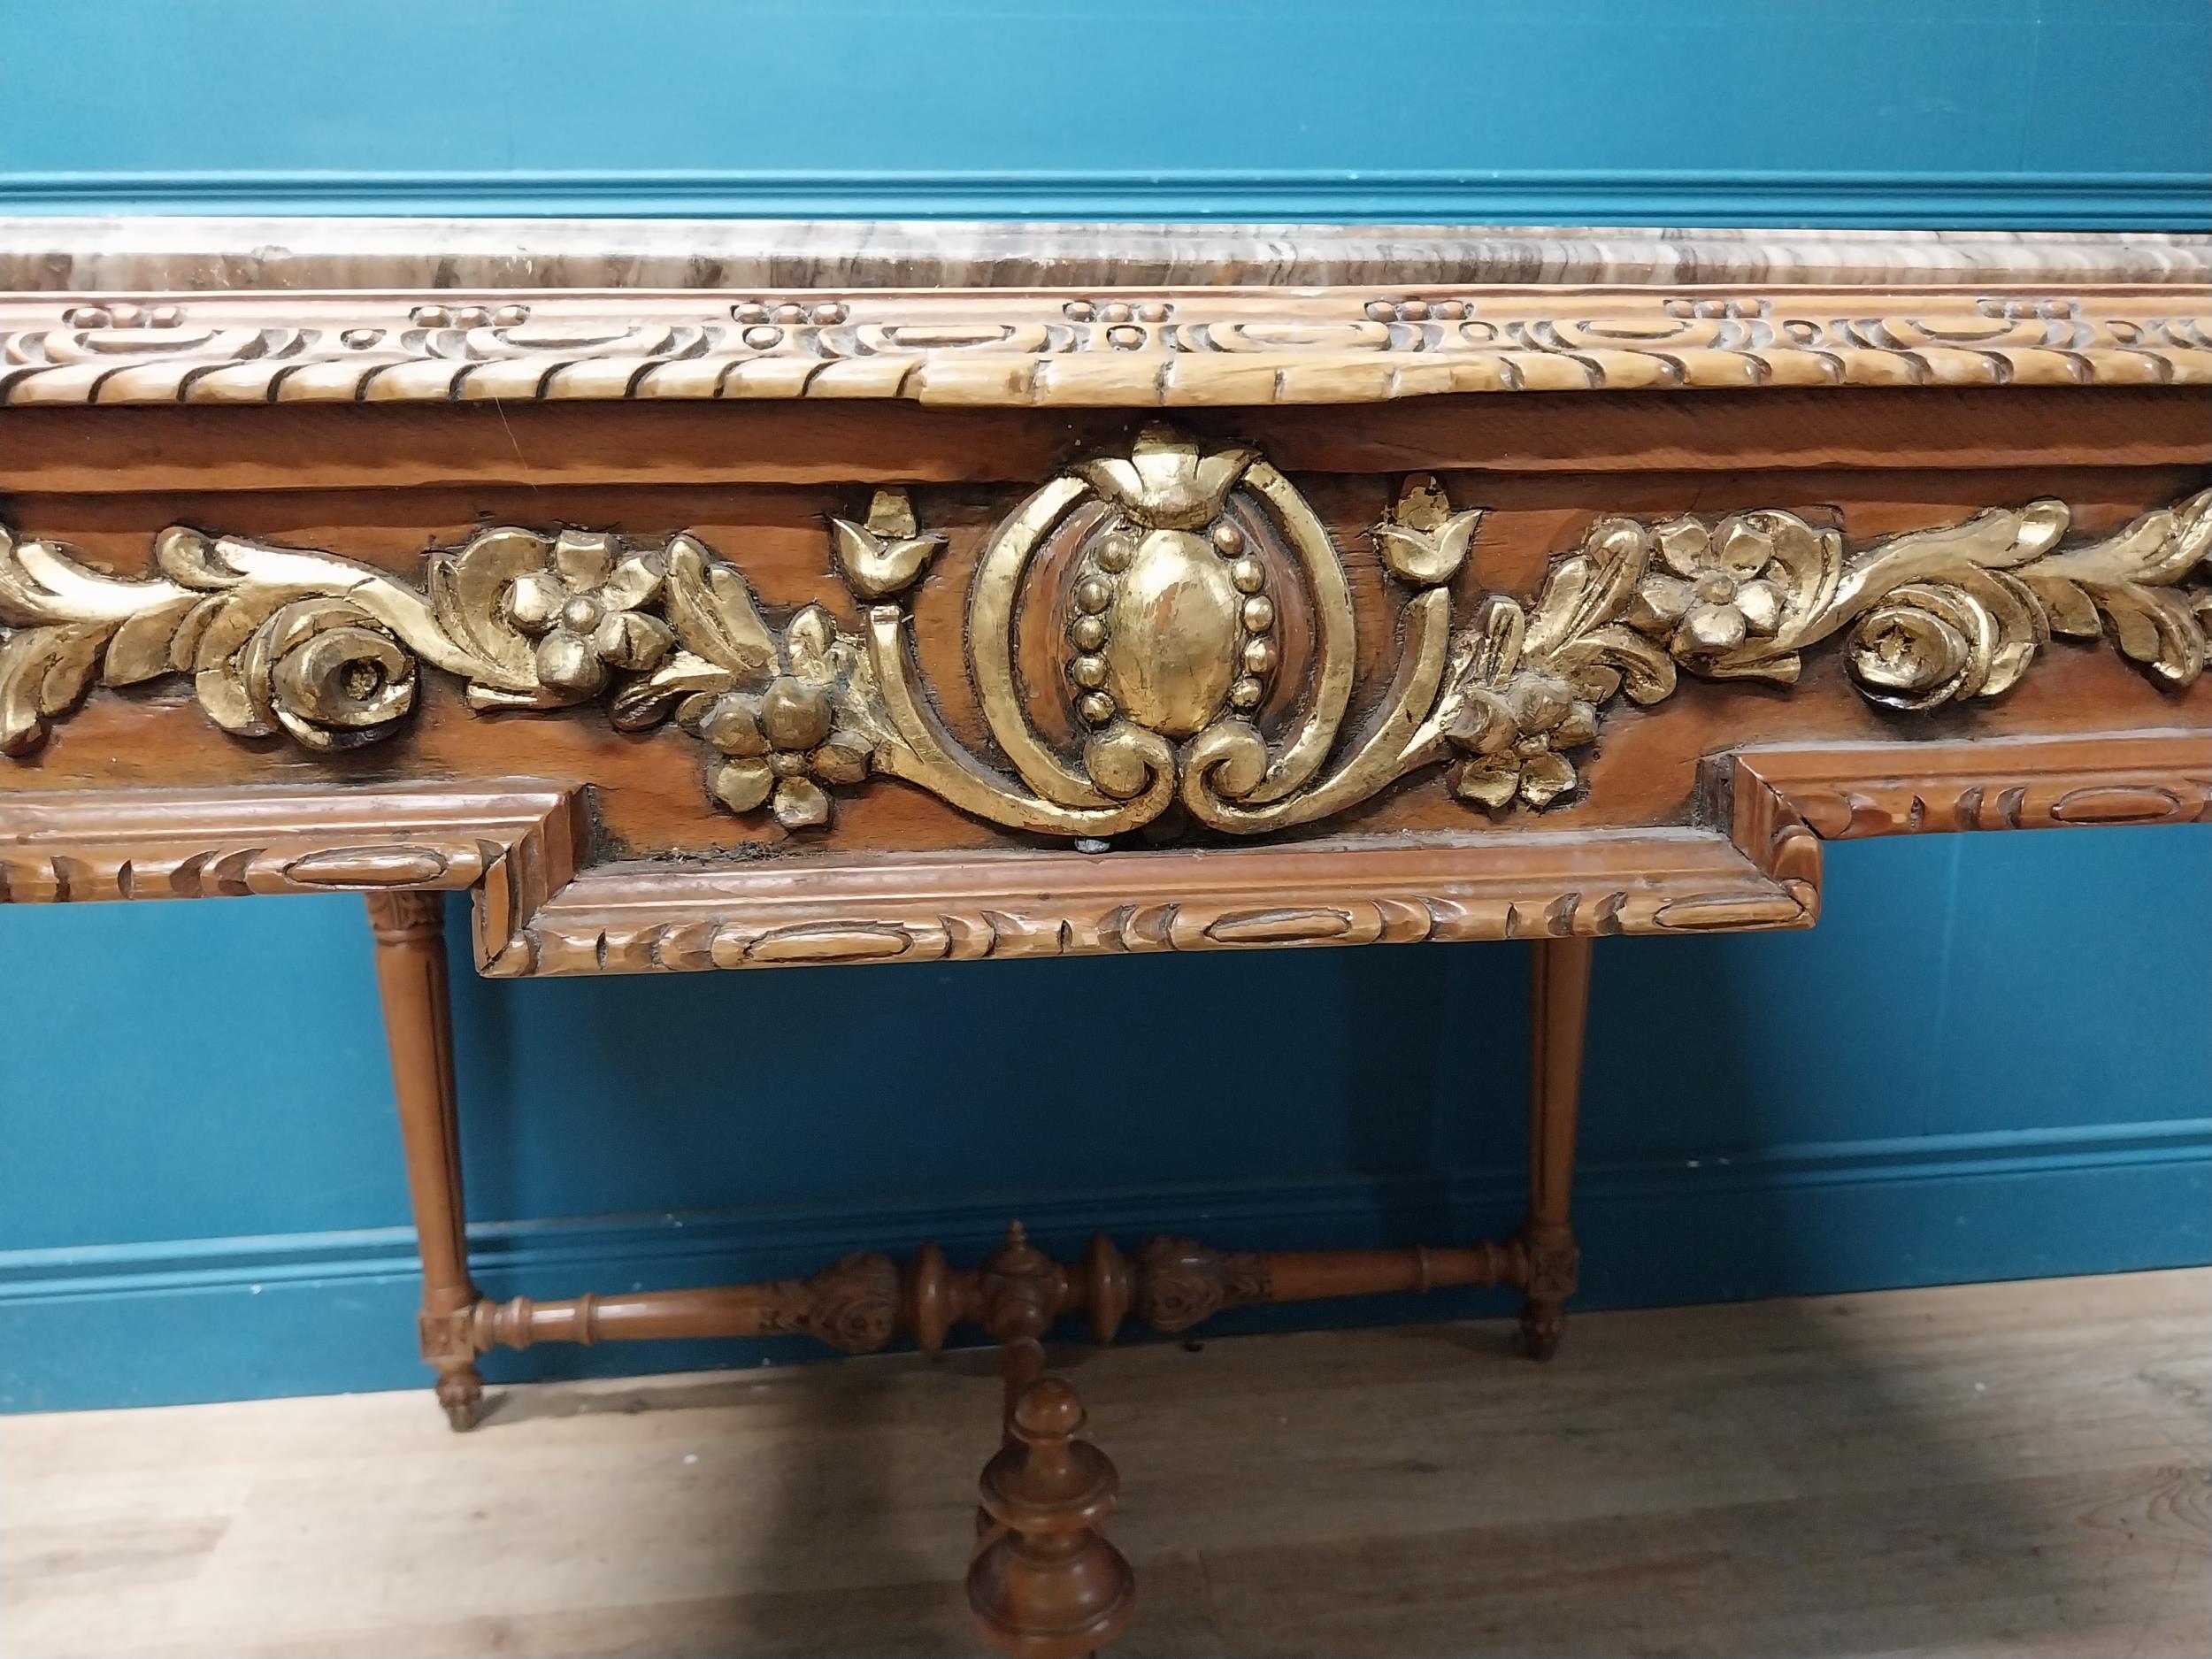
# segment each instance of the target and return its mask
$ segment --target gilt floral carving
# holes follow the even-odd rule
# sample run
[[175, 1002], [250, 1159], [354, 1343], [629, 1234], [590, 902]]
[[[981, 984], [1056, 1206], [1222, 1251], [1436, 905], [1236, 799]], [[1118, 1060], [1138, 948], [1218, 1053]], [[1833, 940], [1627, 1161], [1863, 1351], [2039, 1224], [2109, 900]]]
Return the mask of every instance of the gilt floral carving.
[[820, 606], [809, 606], [795, 618], [780, 641], [773, 675], [757, 689], [725, 691], [690, 718], [697, 733], [724, 757], [710, 768], [709, 790], [723, 806], [741, 814], [769, 803], [778, 821], [789, 830], [826, 824], [832, 805], [821, 786], [858, 784], [868, 772], [872, 745], [867, 736], [840, 726], [840, 714], [852, 707], [849, 675], [855, 659], [851, 643], [839, 637], [833, 619]]
[[611, 671], [650, 671], [666, 656], [676, 638], [670, 626], [646, 608], [664, 591], [666, 562], [657, 554], [624, 552], [611, 535], [564, 532], [552, 541], [550, 568], [526, 569], [504, 588], [500, 604], [505, 618], [534, 641], [533, 659], [541, 683], [588, 698], [604, 687]]
[[[1839, 636], [1846, 671], [1870, 701], [1901, 712], [2005, 693], [2055, 637], [2110, 641], [2163, 687], [2186, 687], [2204, 672], [2212, 614], [2212, 490], [2100, 536], [2071, 537], [2070, 509], [2051, 499], [1850, 545], [1838, 528], [1777, 509], [1648, 520], [1600, 517], [1528, 597], [1469, 591], [1485, 516], [1424, 475], [1406, 479], [1364, 552], [1341, 547], [1287, 478], [1249, 446], [1212, 447], [1156, 426], [1122, 453], [1093, 458], [1043, 483], [988, 535], [966, 601], [965, 664], [992, 746], [979, 753], [946, 726], [912, 649], [909, 599], [945, 544], [899, 489], [877, 490], [864, 521], [829, 521], [837, 570], [866, 608], [854, 634], [818, 603], [779, 618], [764, 611], [741, 571], [687, 532], [655, 543], [592, 532], [495, 527], [430, 555], [423, 588], [343, 557], [172, 527], [155, 538], [156, 576], [134, 581], [99, 572], [54, 544], [0, 534], [0, 753], [26, 756], [93, 689], [186, 674], [209, 718], [242, 737], [283, 733], [314, 751], [367, 743], [396, 729], [416, 705], [425, 665], [461, 679], [471, 707], [553, 710], [604, 699], [607, 718], [626, 731], [673, 725], [701, 742], [705, 793], [723, 809], [812, 833], [832, 822], [835, 797], [876, 774], [900, 779], [1005, 828], [1091, 841], [1151, 826], [1171, 813], [1228, 834], [1256, 834], [1339, 815], [1406, 776], [1441, 764], [1451, 792], [1486, 815], [1542, 810], [1576, 794], [1578, 766], [1618, 699], [1651, 705], [1673, 694], [1679, 675], [1793, 684], [1808, 650]], [[1359, 632], [1346, 564], [1368, 556], [1386, 572], [1398, 657], [1386, 686], [1355, 687]], [[1056, 620], [1059, 684], [1033, 687], [1013, 667], [1016, 618], [1040, 604]], [[1293, 626], [1303, 672], [1281, 678]], [[1048, 697], [1063, 699], [1061, 724], [1041, 718]]]

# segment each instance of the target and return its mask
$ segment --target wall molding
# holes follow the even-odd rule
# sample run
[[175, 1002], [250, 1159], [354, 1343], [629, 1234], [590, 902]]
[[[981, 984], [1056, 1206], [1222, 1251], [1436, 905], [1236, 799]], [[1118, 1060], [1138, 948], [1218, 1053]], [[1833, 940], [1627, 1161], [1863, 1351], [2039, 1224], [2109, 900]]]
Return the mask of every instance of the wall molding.
[[2212, 173], [2020, 173], [1770, 170], [1189, 170], [944, 172], [767, 170], [520, 170], [424, 171], [238, 170], [136, 172], [24, 172], [0, 175], [0, 213], [81, 215], [268, 213], [628, 217], [802, 215], [812, 219], [1299, 219], [1348, 222], [1575, 225], [1721, 224], [1749, 227], [2212, 230]]

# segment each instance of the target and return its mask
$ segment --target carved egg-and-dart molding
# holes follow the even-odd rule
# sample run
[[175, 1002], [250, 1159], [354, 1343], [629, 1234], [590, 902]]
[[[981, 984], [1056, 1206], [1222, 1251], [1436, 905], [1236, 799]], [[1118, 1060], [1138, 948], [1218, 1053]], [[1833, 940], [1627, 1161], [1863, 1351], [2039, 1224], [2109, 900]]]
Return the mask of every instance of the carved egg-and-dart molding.
[[[1452, 792], [1489, 813], [1544, 809], [1576, 787], [1575, 760], [1617, 695], [1647, 705], [1671, 695], [1678, 674], [1793, 683], [1805, 650], [1841, 634], [1847, 672], [1870, 700], [1901, 711], [2003, 693], [2055, 635], [2112, 641], [2165, 687], [2185, 687], [2204, 671], [2212, 618], [2212, 489], [2142, 516], [2116, 534], [2069, 541], [2070, 509], [2052, 499], [1848, 546], [1839, 533], [1778, 510], [1648, 520], [1601, 517], [1528, 599], [1490, 593], [1457, 618], [1450, 586], [1473, 546], [1482, 511], [1454, 506], [1432, 478], [1409, 479], [1372, 540], [1399, 604], [1395, 671], [1378, 697], [1354, 710], [1357, 625], [1342, 550], [1294, 486], [1251, 447], [1214, 448], [1154, 426], [1124, 454], [1086, 461], [1041, 486], [991, 533], [967, 600], [967, 667], [996, 757], [968, 749], [938, 717], [909, 644], [909, 594], [943, 544], [899, 490], [878, 490], [864, 521], [831, 520], [838, 570], [868, 610], [856, 635], [817, 603], [772, 624], [738, 568], [684, 532], [657, 542], [500, 526], [431, 555], [423, 588], [343, 557], [171, 527], [155, 538], [156, 577], [126, 580], [92, 570], [55, 545], [0, 533], [0, 754], [27, 756], [92, 690], [186, 673], [207, 716], [242, 737], [281, 733], [323, 752], [377, 740], [411, 712], [422, 664], [463, 678], [472, 708], [557, 709], [607, 698], [608, 718], [626, 731], [675, 722], [706, 747], [705, 787], [720, 806], [806, 831], [831, 821], [834, 791], [887, 773], [1010, 830], [1098, 840], [1149, 826], [1176, 805], [1211, 829], [1249, 835], [1329, 818], [1417, 770], [1446, 762]], [[1056, 684], [1027, 684], [1017, 666], [1018, 635], [1033, 612], [1049, 618]]]

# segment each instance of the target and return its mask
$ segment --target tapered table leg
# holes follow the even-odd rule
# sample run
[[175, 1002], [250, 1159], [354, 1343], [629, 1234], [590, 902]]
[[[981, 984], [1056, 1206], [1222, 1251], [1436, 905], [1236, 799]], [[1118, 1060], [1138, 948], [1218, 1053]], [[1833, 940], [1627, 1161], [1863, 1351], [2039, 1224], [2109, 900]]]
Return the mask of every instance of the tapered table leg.
[[1521, 1238], [1527, 1255], [1526, 1299], [1519, 1319], [1525, 1349], [1532, 1358], [1548, 1360], [1555, 1351], [1562, 1336], [1563, 1303], [1577, 1287], [1578, 1255], [1569, 1220], [1592, 945], [1587, 936], [1537, 940], [1533, 944], [1531, 1013], [1530, 1182], [1528, 1210]]
[[379, 983], [423, 1276], [423, 1298], [419, 1324], [423, 1358], [438, 1371], [436, 1394], [456, 1430], [473, 1425], [482, 1391], [471, 1325], [477, 1294], [467, 1269], [447, 966], [442, 934], [442, 895], [397, 891], [367, 895]]

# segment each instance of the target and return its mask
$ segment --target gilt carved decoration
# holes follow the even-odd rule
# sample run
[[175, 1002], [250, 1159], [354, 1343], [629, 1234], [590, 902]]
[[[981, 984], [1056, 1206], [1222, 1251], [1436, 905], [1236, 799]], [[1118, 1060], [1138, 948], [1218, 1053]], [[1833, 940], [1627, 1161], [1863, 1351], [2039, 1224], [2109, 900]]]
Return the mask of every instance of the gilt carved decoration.
[[[242, 738], [282, 733], [313, 751], [375, 741], [410, 715], [425, 665], [461, 678], [472, 708], [551, 710], [595, 702], [625, 731], [673, 724], [701, 741], [707, 794], [733, 814], [767, 813], [790, 833], [828, 825], [835, 795], [876, 774], [900, 779], [1002, 827], [1088, 841], [1184, 820], [1244, 836], [1331, 818], [1409, 774], [1443, 764], [1451, 792], [1484, 814], [1541, 811], [1578, 788], [1576, 766], [1616, 699], [1651, 705], [1674, 693], [1679, 674], [1793, 684], [1806, 650], [1838, 639], [1853, 683], [1877, 705], [1908, 712], [2008, 691], [2055, 636], [2111, 642], [2163, 687], [2185, 687], [2203, 672], [2212, 618], [2212, 490], [2143, 515], [2115, 534], [2070, 539], [2069, 508], [2049, 498], [1851, 545], [1839, 529], [1779, 509], [1647, 520], [1601, 516], [1530, 596], [1463, 594], [1483, 517], [1425, 474], [1408, 478], [1366, 549], [1340, 548], [1294, 484], [1250, 447], [1217, 448], [1155, 426], [1122, 454], [1088, 460], [1045, 482], [990, 533], [966, 600], [966, 666], [991, 743], [980, 753], [947, 726], [910, 648], [909, 595], [944, 544], [898, 489], [878, 491], [864, 521], [829, 521], [837, 569], [864, 608], [856, 634], [818, 603], [772, 620], [737, 566], [687, 533], [648, 543], [598, 533], [496, 527], [430, 556], [424, 588], [343, 557], [171, 527], [154, 539], [154, 578], [116, 579], [46, 542], [0, 534], [0, 753], [22, 757], [93, 689], [186, 674], [206, 716]], [[1356, 685], [1357, 628], [1346, 560], [1379, 558], [1395, 595], [1398, 657], [1386, 686]], [[1020, 620], [1041, 605], [1056, 635], [1047, 684], [1017, 663]]]

